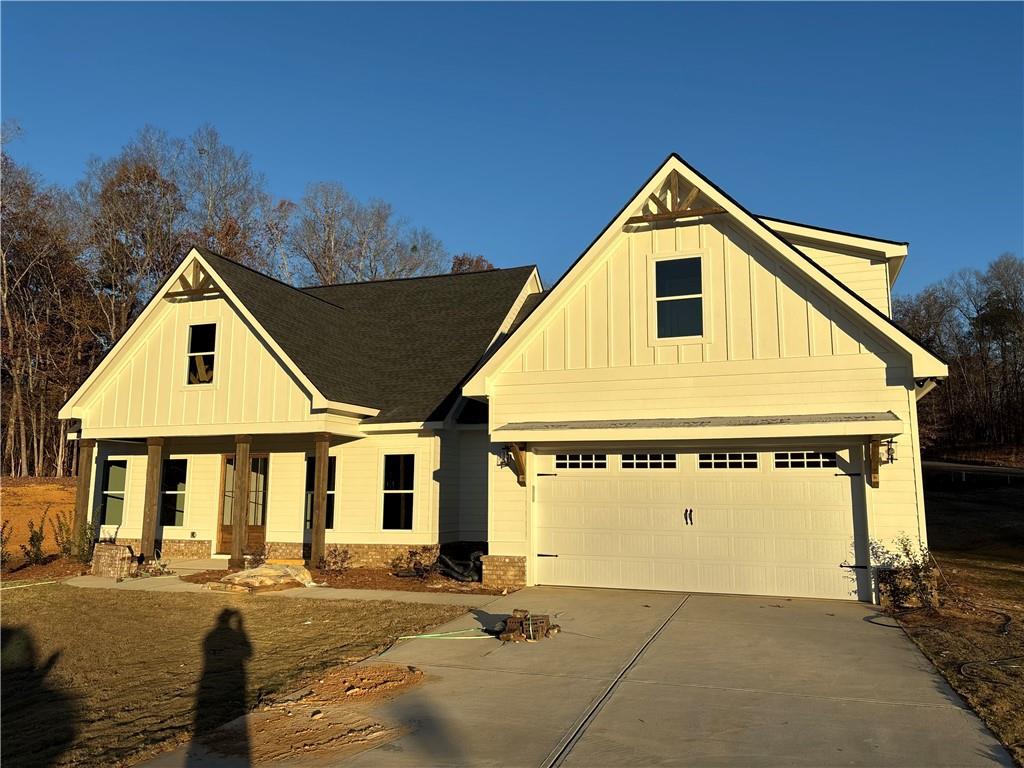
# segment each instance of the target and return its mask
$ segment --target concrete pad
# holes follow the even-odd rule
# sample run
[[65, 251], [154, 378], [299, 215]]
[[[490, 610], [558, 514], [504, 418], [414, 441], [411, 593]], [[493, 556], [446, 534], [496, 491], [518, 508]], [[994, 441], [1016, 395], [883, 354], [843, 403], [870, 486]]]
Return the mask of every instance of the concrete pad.
[[851, 602], [808, 600], [783, 600], [730, 596], [692, 595], [684, 609], [649, 648], [628, 675], [628, 680], [694, 685], [916, 704], [948, 705], [957, 700], [952, 691], [897, 625], [868, 605]]
[[128, 579], [118, 582], [112, 578], [86, 575], [72, 578], [65, 581], [67, 585], [86, 588], [99, 588], [129, 591], [189, 592], [203, 592], [202, 585], [182, 581], [177, 575]]
[[975, 716], [955, 706], [913, 706], [709, 688], [623, 682], [566, 759], [567, 766], [620, 765], [741, 766], [753, 768], [784, 766], [891, 766], [895, 768], [1012, 765], [1007, 755]]

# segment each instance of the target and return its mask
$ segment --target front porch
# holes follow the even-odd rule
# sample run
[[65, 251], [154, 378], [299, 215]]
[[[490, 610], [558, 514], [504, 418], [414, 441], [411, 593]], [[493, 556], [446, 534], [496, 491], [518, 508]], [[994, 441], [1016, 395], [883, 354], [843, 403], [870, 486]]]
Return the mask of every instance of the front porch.
[[[437, 551], [436, 497], [430, 483], [436, 456], [434, 438], [417, 434], [359, 438], [322, 432], [301, 434], [190, 436], [153, 436], [141, 439], [80, 439], [80, 472], [76, 498], [75, 529], [89, 522], [95, 538], [130, 545], [139, 557], [192, 561], [216, 561], [227, 567], [243, 567], [247, 555], [264, 555], [268, 560], [320, 564], [332, 544], [346, 550], [349, 565], [384, 566], [415, 548]], [[400, 488], [401, 514], [386, 520], [383, 510], [389, 484]], [[385, 481], [385, 462], [391, 473]], [[235, 470], [248, 465], [249, 472]]]

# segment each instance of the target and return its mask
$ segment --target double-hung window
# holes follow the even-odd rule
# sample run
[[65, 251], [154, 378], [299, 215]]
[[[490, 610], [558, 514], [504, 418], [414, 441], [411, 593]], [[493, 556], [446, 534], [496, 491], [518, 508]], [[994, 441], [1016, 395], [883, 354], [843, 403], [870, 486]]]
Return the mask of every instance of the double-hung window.
[[[329, 456], [327, 463], [327, 484], [325, 522], [325, 529], [334, 529], [335, 495], [336, 465], [336, 456]], [[305, 505], [305, 529], [312, 529], [312, 524], [314, 504], [315, 482], [315, 457], [306, 457]]]
[[188, 372], [187, 385], [209, 384], [213, 383], [216, 333], [216, 324], [211, 323], [193, 325], [189, 327], [188, 354]]
[[100, 525], [121, 525], [123, 521], [127, 467], [127, 460], [108, 460], [104, 462], [103, 469], [102, 497], [100, 511]]
[[702, 257], [698, 254], [686, 257], [661, 259], [654, 261], [655, 317], [658, 339], [666, 339], [684, 337], [698, 337], [704, 335], [702, 284]]
[[383, 529], [392, 530], [413, 530], [414, 478], [414, 454], [391, 454], [384, 457], [383, 498]]
[[185, 496], [187, 476], [187, 459], [166, 459], [163, 463], [163, 469], [161, 485], [160, 516], [160, 526], [183, 526], [185, 513]]

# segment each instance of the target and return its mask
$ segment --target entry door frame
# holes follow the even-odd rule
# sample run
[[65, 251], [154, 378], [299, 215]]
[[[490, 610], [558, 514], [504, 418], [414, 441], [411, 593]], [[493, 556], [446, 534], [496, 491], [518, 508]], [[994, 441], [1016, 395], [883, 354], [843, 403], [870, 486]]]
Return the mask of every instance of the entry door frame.
[[[226, 468], [228, 459], [234, 459], [236, 454], [232, 452], [221, 454], [219, 491], [217, 518], [217, 554], [230, 554], [230, 551], [225, 548], [222, 535], [224, 527], [223, 516], [225, 493]], [[269, 462], [270, 454], [266, 452], [250, 453], [250, 463], [256, 459], [265, 459], [267, 463], [263, 504], [264, 528], [264, 544], [266, 540], [266, 532], [268, 508], [267, 499], [269, 487]], [[248, 551], [248, 541], [242, 551]], [[248, 508], [248, 499], [245, 506]]]

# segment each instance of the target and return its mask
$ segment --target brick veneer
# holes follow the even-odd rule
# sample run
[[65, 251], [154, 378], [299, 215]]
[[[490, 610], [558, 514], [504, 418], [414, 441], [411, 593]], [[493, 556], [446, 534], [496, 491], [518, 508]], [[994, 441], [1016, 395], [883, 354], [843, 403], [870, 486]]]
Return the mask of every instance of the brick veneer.
[[96, 576], [113, 578], [119, 581], [127, 577], [133, 573], [137, 564], [133, 556], [132, 550], [128, 546], [106, 542], [101, 542], [96, 544], [93, 555], [91, 566], [91, 573]]
[[[411, 551], [424, 564], [429, 565], [435, 562], [439, 553], [439, 545], [356, 544], [327, 542], [326, 548], [329, 553], [334, 547], [340, 550], [348, 550], [349, 556], [348, 567], [388, 568], [396, 558], [402, 560], [404, 564], [408, 562]], [[271, 559], [305, 559], [309, 557], [309, 545], [300, 543], [276, 542], [267, 542], [267, 556]]]
[[482, 557], [483, 574], [482, 581], [484, 586], [498, 588], [512, 588], [517, 589], [525, 586], [526, 578], [526, 558], [522, 556], [511, 556], [490, 555]]
[[163, 539], [158, 545], [162, 559], [209, 559], [212, 555], [212, 545], [210, 541], [206, 540], [182, 539]]

